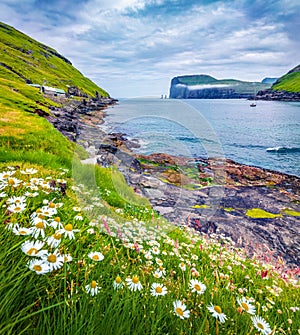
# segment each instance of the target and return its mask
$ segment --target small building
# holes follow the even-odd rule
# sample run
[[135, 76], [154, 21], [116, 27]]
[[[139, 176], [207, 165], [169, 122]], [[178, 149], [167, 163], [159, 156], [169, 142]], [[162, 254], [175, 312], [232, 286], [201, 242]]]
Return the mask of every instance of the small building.
[[66, 92], [62, 89], [60, 89], [43, 85], [35, 84], [28, 84], [29, 86], [40, 89], [41, 92], [45, 94], [56, 96], [66, 96]]
[[65, 96], [66, 94], [64, 90], [62, 89], [55, 88], [53, 87], [45, 86], [41, 86], [41, 91], [46, 94], [57, 96]]

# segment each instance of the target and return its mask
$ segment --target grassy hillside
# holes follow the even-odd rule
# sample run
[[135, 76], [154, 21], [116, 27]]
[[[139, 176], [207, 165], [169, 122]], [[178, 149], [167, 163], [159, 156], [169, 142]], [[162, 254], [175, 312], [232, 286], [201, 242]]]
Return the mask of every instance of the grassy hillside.
[[272, 87], [273, 90], [281, 91], [282, 90], [290, 92], [300, 92], [300, 64], [283, 76], [279, 78], [275, 84]]
[[82, 75], [77, 69], [72, 66], [71, 62], [57, 52], [53, 49], [43, 44], [38, 42], [8, 25], [0, 22], [0, 52], [1, 56], [0, 67], [0, 78], [23, 84], [28, 83], [41, 84], [45, 83], [49, 86], [53, 86], [62, 89], [67, 90], [67, 85], [72, 86], [77, 86], [81, 91], [86, 93], [91, 96], [95, 96], [95, 90], [105, 97], [109, 94], [103, 90], [90, 80]]

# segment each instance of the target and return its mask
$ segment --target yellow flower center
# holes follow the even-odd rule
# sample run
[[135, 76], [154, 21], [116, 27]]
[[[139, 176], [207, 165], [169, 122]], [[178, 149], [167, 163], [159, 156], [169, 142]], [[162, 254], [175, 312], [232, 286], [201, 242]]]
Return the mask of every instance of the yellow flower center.
[[92, 280], [90, 287], [91, 285], [91, 288], [95, 289], [97, 286], [97, 282], [93, 280], [93, 282]]
[[28, 233], [26, 231], [22, 230], [20, 230], [19, 233], [21, 235], [26, 235]]
[[8, 182], [9, 185], [14, 185], [15, 183], [16, 182], [12, 179], [9, 179]]
[[36, 213], [41, 213], [41, 209], [39, 207], [36, 211]]
[[73, 227], [72, 228], [72, 224], [68, 224], [63, 228], [67, 231], [72, 231]]
[[99, 260], [99, 255], [96, 254], [92, 256], [92, 259], [95, 260]]
[[36, 228], [43, 229], [44, 229], [44, 223], [41, 221], [36, 224]]
[[195, 284], [194, 287], [196, 291], [200, 291], [201, 289], [200, 285], [199, 284]]
[[162, 293], [162, 289], [159, 285], [158, 287], [156, 287], [155, 291], [156, 289], [156, 293]]
[[55, 204], [53, 202], [49, 202], [51, 203], [47, 206], [50, 208], [55, 208]]
[[54, 221], [59, 222], [61, 221], [60, 217], [56, 217], [55, 216]]
[[136, 276], [135, 275], [132, 279], [132, 281], [134, 284], [138, 284], [139, 282], [139, 278]]
[[214, 310], [219, 314], [223, 313], [222, 312], [222, 310], [220, 306], [214, 306]]
[[29, 255], [33, 255], [37, 254], [38, 250], [36, 248], [32, 248], [28, 250], [27, 253]]
[[160, 266], [159, 269], [161, 271], [163, 271], [164, 267], [163, 269], [163, 266]]
[[21, 207], [15, 207], [14, 211], [15, 210], [16, 211], [20, 211], [21, 209]]
[[54, 239], [59, 240], [61, 239], [62, 235], [63, 234], [61, 234], [57, 232], [58, 233], [55, 233], [52, 235]]
[[9, 174], [6, 174], [2, 177], [5, 179], [7, 179], [9, 176]]
[[52, 254], [50, 255], [49, 255], [47, 259], [49, 263], [50, 262], [51, 263], [55, 263], [57, 259], [56, 255]]
[[176, 308], [176, 313], [181, 316], [183, 316], [183, 310], [179, 307]]
[[121, 277], [119, 276], [117, 276], [115, 280], [116, 283], [119, 284], [122, 282]]
[[264, 324], [258, 323], [257, 323], [257, 327], [263, 330], [266, 328], [262, 325]]
[[41, 214], [39, 214], [38, 217], [39, 218], [42, 220], [46, 219], [45, 218], [45, 216]]
[[245, 302], [242, 302], [241, 305], [244, 309], [246, 311], [250, 310], [249, 309], [248, 303], [247, 305]]
[[39, 265], [35, 265], [34, 264], [33, 269], [38, 272], [42, 270], [42, 267]]

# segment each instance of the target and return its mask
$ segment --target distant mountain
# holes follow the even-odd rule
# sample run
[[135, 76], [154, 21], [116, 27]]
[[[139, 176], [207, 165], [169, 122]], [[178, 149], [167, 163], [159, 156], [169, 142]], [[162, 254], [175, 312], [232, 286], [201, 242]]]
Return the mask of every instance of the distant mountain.
[[188, 75], [175, 77], [171, 80], [170, 93], [170, 98], [189, 99], [218, 99], [241, 98], [253, 98], [257, 91], [266, 89], [271, 87], [271, 83], [249, 82], [232, 79], [227, 79], [219, 80], [208, 75], [200, 74], [202, 75]]
[[279, 79], [277, 78], [267, 78], [269, 77], [265, 78], [262, 80], [263, 85], [264, 84], [268, 84], [272, 85]]
[[95, 96], [96, 90], [100, 96], [108, 96], [108, 93], [94, 83], [89, 79], [83, 76], [76, 68], [72, 66], [71, 62], [52, 48], [37, 41], [8, 25], [0, 22], [0, 86], [6, 86], [15, 87], [14, 82], [18, 85], [32, 84], [52, 86], [67, 91], [69, 86], [75, 86], [84, 94], [90, 96]]

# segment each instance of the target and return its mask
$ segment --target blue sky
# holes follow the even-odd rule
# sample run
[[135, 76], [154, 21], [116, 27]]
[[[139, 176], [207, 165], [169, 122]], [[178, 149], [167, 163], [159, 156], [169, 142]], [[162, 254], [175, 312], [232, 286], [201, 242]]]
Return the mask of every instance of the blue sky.
[[300, 63], [300, 0], [198, 0], [72, 0], [0, 0], [0, 20], [29, 35], [39, 41], [52, 47], [70, 60], [77, 69], [109, 92], [111, 96], [118, 98], [125, 97], [158, 96], [168, 93], [171, 79], [175, 76], [187, 74], [208, 74], [218, 79], [230, 78], [243, 80], [260, 81], [265, 77], [279, 77]]

